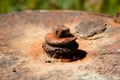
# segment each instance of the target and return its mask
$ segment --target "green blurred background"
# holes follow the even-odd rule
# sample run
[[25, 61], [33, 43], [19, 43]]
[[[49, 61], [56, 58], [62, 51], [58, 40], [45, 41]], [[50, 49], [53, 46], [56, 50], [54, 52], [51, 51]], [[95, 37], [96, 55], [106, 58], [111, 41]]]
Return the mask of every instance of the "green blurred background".
[[115, 13], [120, 11], [120, 0], [0, 0], [0, 14], [3, 14], [12, 12], [16, 12], [26, 10], [82, 10], [92, 12], [99, 13], [103, 13], [107, 14], [112, 15]]

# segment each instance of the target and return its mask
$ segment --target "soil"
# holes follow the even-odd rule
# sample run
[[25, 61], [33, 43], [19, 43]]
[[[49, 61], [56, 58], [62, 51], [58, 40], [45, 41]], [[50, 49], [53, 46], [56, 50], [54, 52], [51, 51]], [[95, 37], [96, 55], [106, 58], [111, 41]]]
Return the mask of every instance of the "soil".
[[[1, 15], [0, 16], [0, 80], [120, 80], [120, 36], [119, 38], [120, 30], [120, 24], [115, 22], [112, 18], [108, 16], [91, 13], [79, 11], [25, 11], [23, 12], [19, 12]], [[67, 59], [55, 59], [48, 56], [47, 55], [45, 51], [43, 50], [42, 45], [45, 42], [44, 38], [46, 34], [51, 32], [52, 27], [57, 26], [55, 25], [62, 24], [70, 28], [71, 33], [75, 36], [77, 37], [77, 41], [79, 45], [79, 50], [86, 52], [86, 56], [77, 60], [69, 63]], [[95, 20], [98, 19], [103, 20], [102, 24], [106, 24], [106, 28], [104, 32], [100, 32], [101, 28], [97, 28], [97, 23], [94, 25], [96, 25], [95, 29], [98, 29], [98, 33], [96, 34], [85, 37], [80, 37], [80, 36], [75, 27], [82, 22], [87, 22], [84, 20], [91, 20], [91, 19]], [[93, 30], [94, 27], [87, 28], [90, 26], [84, 28], [79, 30]], [[87, 35], [92, 34], [87, 31]], [[97, 30], [94, 31], [97, 32]], [[98, 25], [99, 26], [100, 22]]]

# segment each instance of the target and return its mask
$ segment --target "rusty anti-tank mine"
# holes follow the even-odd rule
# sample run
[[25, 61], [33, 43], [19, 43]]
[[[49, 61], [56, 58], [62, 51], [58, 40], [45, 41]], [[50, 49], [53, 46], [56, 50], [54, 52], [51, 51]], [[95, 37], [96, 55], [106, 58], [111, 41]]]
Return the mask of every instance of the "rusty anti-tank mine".
[[78, 59], [79, 55], [78, 57], [79, 52], [78, 54], [79, 50], [78, 52], [78, 46], [79, 46], [77, 42], [74, 40], [76, 40], [76, 36], [75, 38], [71, 33], [70, 35], [70, 29], [68, 28], [64, 25], [58, 25], [53, 28], [53, 33], [48, 33], [45, 37], [45, 43], [44, 41], [42, 48], [43, 46], [43, 48], [50, 57], [57, 58], [65, 58], [69, 59], [68, 58], [72, 60], [73, 60], [73, 57], [75, 61], [76, 56]]
[[[81, 11], [70, 11], [66, 10], [64, 11], [29, 11], [13, 13], [8, 14], [0, 15], [0, 80], [120, 80], [120, 17], [119, 13], [112, 17], [105, 15], [98, 14], [85, 12]], [[62, 25], [57, 25], [59, 24], [64, 24]]]

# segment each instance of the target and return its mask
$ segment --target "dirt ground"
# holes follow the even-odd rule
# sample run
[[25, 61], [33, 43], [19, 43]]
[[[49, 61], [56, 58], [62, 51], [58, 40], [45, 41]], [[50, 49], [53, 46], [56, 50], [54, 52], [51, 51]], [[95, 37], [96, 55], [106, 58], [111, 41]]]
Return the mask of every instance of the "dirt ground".
[[[120, 80], [120, 36], [119, 38], [120, 32], [120, 23], [115, 23], [113, 19], [111, 17], [104, 15], [92, 13], [77, 11], [27, 11], [23, 12], [20, 12], [2, 15], [0, 15], [0, 80]], [[77, 41], [79, 44], [79, 49], [84, 51], [87, 53], [85, 58], [75, 61], [71, 62], [67, 62], [66, 63], [64, 59], [56, 59], [48, 57], [45, 52], [42, 48], [42, 43], [43, 45], [45, 35], [50, 32], [52, 27], [57, 25], [59, 24], [63, 24], [70, 28], [70, 30], [73, 35], [77, 37]], [[89, 27], [92, 25], [88, 25], [84, 28], [80, 29], [84, 32], [80, 34], [76, 32], [76, 26], [80, 23], [85, 21], [86, 23], [86, 20], [91, 21], [91, 20], [95, 23], [96, 23], [95, 27]], [[95, 34], [90, 36], [91, 37], [86, 37], [86, 36], [83, 38], [82, 34], [88, 35], [93, 33], [91, 32], [95, 32]], [[106, 28], [103, 32], [99, 32], [101, 26], [105, 26]], [[46, 63], [47, 61], [51, 61], [50, 63]], [[100, 20], [102, 23], [99, 24]]]

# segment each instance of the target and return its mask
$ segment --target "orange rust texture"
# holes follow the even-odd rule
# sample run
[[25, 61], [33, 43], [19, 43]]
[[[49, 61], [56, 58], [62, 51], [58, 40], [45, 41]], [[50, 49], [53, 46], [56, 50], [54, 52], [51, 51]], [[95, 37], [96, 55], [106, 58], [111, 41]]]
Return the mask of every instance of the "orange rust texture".
[[31, 47], [28, 49], [28, 55], [34, 59], [37, 60], [40, 58], [41, 54], [43, 54], [43, 49], [41, 48], [42, 44], [39, 42], [37, 42], [35, 43], [29, 46]]

